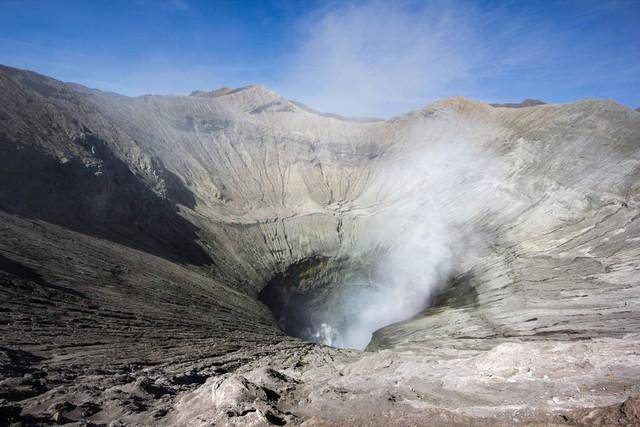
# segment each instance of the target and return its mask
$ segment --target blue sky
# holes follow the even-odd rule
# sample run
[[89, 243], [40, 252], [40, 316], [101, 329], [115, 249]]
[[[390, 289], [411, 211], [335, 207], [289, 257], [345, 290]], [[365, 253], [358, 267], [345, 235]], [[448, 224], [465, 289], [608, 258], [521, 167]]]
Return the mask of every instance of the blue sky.
[[195, 89], [211, 89], [223, 86], [235, 87], [257, 83], [266, 85], [286, 97], [304, 102], [317, 109], [350, 115], [389, 116], [415, 109], [440, 98], [460, 95], [489, 102], [506, 102], [535, 97], [550, 102], [568, 102], [584, 98], [610, 98], [633, 108], [640, 107], [640, 0], [600, 1], [400, 1], [198, 1], [194, 0], [58, 1], [0, 0], [0, 63], [33, 70], [63, 80], [129, 95], [153, 94], [186, 94]]

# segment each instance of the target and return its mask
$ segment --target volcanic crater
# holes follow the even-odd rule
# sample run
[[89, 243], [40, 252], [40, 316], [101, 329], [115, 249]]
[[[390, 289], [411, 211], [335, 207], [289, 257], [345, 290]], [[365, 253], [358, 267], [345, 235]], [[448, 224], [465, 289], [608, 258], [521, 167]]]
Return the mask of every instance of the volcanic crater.
[[0, 420], [25, 424], [134, 425], [438, 425], [539, 423], [589, 425], [640, 423], [640, 284], [640, 113], [611, 101], [589, 100], [563, 105], [530, 102], [497, 106], [461, 98], [447, 99], [395, 118], [359, 120], [321, 113], [260, 86], [195, 92], [188, 96], [122, 96], [52, 79], [29, 71], [0, 66]]

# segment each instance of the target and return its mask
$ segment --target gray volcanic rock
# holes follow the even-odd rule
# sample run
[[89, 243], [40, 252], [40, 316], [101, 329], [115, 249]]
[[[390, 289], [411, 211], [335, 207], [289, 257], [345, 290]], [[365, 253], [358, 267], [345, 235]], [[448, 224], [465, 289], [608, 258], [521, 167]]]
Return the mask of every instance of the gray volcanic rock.
[[[635, 423], [640, 382], [640, 114], [611, 101], [584, 101], [567, 105], [538, 105], [534, 108], [500, 108], [456, 97], [386, 121], [356, 121], [315, 112], [260, 86], [181, 96], [126, 97], [67, 84], [30, 72], [0, 66], [0, 420], [41, 425], [77, 421], [98, 424], [120, 422], [126, 425], [418, 425], [486, 425], [528, 423], [599, 425]], [[367, 351], [329, 347], [321, 342], [345, 346], [367, 346]]]

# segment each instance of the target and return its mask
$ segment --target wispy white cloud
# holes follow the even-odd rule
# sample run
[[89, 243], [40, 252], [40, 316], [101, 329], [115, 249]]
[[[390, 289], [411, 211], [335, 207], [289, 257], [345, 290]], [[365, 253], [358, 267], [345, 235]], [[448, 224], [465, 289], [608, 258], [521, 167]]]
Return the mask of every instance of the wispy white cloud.
[[177, 10], [175, 11], [186, 13], [190, 13], [192, 12], [192, 8], [188, 1], [186, 0], [167, 0], [167, 6], [172, 9]]
[[[525, 97], [541, 97], [556, 95], [549, 88], [576, 88], [564, 91], [569, 94], [584, 92], [591, 86], [602, 86], [604, 74], [624, 80], [630, 59], [618, 57], [595, 35], [587, 28], [607, 14], [620, 14], [625, 2], [603, 5], [598, 2], [583, 1], [572, 5], [575, 12], [548, 18], [540, 5], [511, 7], [509, 3], [487, 6], [481, 3], [436, 1], [416, 3], [408, 1], [387, 2], [375, 1], [336, 4], [322, 8], [300, 22], [299, 41], [286, 73], [286, 81], [280, 88], [290, 97], [307, 103], [317, 109], [349, 115], [386, 117], [422, 107], [425, 103], [448, 96], [462, 95], [492, 101]], [[620, 39], [615, 52], [624, 49], [625, 41]], [[560, 14], [557, 3], [553, 5], [556, 14]], [[574, 17], [570, 22], [559, 16]]]
[[286, 91], [294, 96], [299, 95], [316, 108], [353, 115], [384, 115], [412, 103], [417, 104], [438, 96], [443, 88], [454, 81], [468, 77], [472, 64], [479, 53], [475, 47], [473, 13], [446, 5], [435, 4], [414, 9], [403, 3], [371, 2], [372, 3], [341, 5], [324, 9], [306, 19], [302, 24], [301, 41], [292, 61]]

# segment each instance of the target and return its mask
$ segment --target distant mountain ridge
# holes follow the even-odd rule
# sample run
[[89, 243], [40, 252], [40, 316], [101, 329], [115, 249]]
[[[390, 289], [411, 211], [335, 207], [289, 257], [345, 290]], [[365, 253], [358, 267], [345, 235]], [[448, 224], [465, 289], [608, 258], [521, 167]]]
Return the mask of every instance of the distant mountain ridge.
[[488, 104], [494, 107], [501, 108], [517, 108], [532, 107], [546, 104], [545, 102], [537, 99], [526, 99], [519, 103], [494, 103]]

